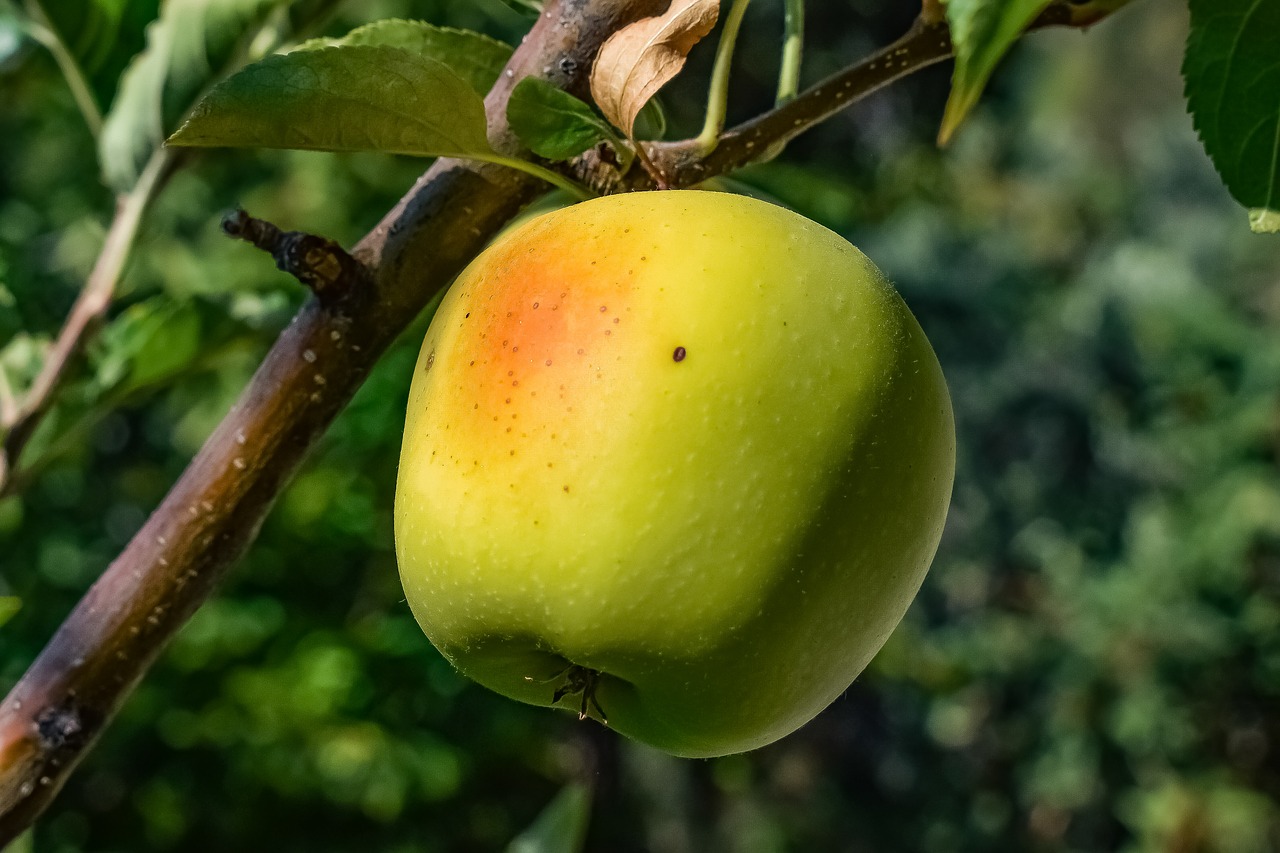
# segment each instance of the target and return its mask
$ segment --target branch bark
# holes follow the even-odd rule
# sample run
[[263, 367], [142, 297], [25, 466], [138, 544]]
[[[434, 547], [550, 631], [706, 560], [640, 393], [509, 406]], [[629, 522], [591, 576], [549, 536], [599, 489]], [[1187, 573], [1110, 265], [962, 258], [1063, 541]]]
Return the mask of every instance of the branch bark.
[[[351, 253], [372, 272], [362, 287], [354, 281], [341, 299], [325, 303], [313, 298], [280, 336], [233, 411], [223, 421], [145, 525], [87, 593], [0, 707], [0, 848], [30, 826], [50, 802], [159, 653], [249, 545], [274, 500], [309, 450], [350, 398], [386, 347], [503, 225], [544, 188], [540, 181], [512, 169], [439, 160]], [[662, 0], [552, 0], [487, 100], [494, 145], [504, 153], [519, 152], [505, 125], [505, 103], [513, 82], [529, 75], [542, 76], [558, 86], [583, 92], [585, 74], [602, 39], [622, 25], [659, 10]]]

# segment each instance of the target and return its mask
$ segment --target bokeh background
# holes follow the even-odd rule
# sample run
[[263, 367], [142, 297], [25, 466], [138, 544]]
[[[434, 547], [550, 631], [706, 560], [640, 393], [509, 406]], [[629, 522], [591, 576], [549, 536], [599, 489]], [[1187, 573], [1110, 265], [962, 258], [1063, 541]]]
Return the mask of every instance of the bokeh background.
[[[960, 462], [948, 531], [921, 595], [883, 653], [839, 701], [799, 733], [756, 753], [707, 761], [670, 759], [566, 714], [520, 706], [461, 680], [424, 640], [401, 597], [392, 548], [392, 495], [404, 403], [422, 323], [390, 352], [273, 511], [255, 548], [166, 653], [26, 844], [38, 851], [500, 851], [568, 781], [589, 780], [595, 789], [588, 851], [1139, 851], [1255, 853], [1280, 849], [1280, 239], [1252, 236], [1198, 145], [1183, 103], [1178, 69], [1187, 22], [1184, 2], [1141, 0], [1090, 32], [1041, 32], [1025, 40], [999, 72], [988, 98], [948, 151], [933, 147], [950, 68], [938, 67], [867, 100], [735, 179], [849, 236], [894, 279], [936, 346], [957, 406]], [[411, 183], [424, 164], [400, 157], [214, 151], [177, 176], [149, 217], [112, 322], [32, 451], [40, 474], [21, 496], [0, 502], [0, 594], [21, 597], [23, 609], [0, 629], [0, 691], [13, 683], [84, 590], [135, 531], [233, 400], [302, 295], [262, 254], [219, 236], [218, 218], [237, 203], [280, 224], [354, 241]], [[53, 61], [0, 11], [0, 359], [15, 382], [29, 374], [41, 339], [55, 332], [98, 249], [112, 201], [98, 179], [92, 144]], [[810, 4], [806, 80], [812, 81], [903, 32], [915, 8], [897, 0], [829, 0]], [[498, 0], [381, 0], [347, 5], [331, 32], [388, 14], [471, 27], [516, 42], [530, 17]], [[780, 27], [778, 4], [755, 3], [734, 77], [733, 115], [743, 118], [771, 101]], [[704, 45], [665, 99], [671, 136], [696, 130], [713, 45]], [[94, 76], [104, 102], [157, 5], [138, 1]]]

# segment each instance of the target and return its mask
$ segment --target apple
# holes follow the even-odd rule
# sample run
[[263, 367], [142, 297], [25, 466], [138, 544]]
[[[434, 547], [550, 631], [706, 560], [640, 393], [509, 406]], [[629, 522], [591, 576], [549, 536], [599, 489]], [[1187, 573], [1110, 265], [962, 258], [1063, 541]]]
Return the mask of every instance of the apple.
[[873, 263], [840, 236], [782, 207], [735, 195], [692, 190], [608, 196], [535, 218], [497, 239], [455, 281], [429, 327], [413, 377], [394, 507], [396, 550], [408, 604], [431, 641], [461, 672], [494, 691], [528, 703], [567, 707], [677, 756], [714, 756], [759, 748], [797, 729], [840, 695], [881, 647], [912, 601], [934, 555], [948, 507], [954, 471], [954, 428], [949, 396], [938, 361], [912, 314]]

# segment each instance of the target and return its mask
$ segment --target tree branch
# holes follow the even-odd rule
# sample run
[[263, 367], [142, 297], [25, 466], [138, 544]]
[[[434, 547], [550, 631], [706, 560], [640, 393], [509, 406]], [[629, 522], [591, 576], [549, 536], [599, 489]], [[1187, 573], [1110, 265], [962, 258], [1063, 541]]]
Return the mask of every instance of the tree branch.
[[[545, 188], [542, 182], [516, 170], [440, 159], [352, 252], [372, 273], [366, 283], [350, 282], [342, 297], [329, 304], [312, 298], [278, 339], [234, 409], [220, 425], [149, 520], [84, 597], [0, 707], [0, 848], [30, 825], [48, 805], [132, 689], [181, 626], [253, 540], [276, 496], [391, 342], [507, 221]], [[487, 101], [495, 147], [514, 156], [519, 150], [505, 125], [505, 104], [512, 84], [526, 75], [539, 75], [562, 87], [584, 91], [586, 72], [602, 39], [621, 26], [660, 10], [661, 0], [551, 0]]]
[[[688, 188], [761, 160], [800, 134], [893, 82], [952, 57], [953, 47], [945, 21], [940, 18], [935, 7], [926, 1], [923, 13], [900, 39], [871, 55], [850, 65], [788, 101], [723, 133], [709, 154], [702, 139], [645, 144], [646, 154], [669, 188]], [[567, 167], [574, 177], [600, 194], [656, 188], [651, 176], [635, 168], [622, 176], [594, 150]], [[1029, 31], [1053, 26], [1088, 27], [1114, 11], [1115, 3], [1055, 1], [1032, 23]]]
[[789, 101], [724, 133], [715, 149], [703, 157], [697, 140], [657, 146], [651, 154], [665, 175], [677, 186], [695, 185], [711, 177], [727, 174], [761, 158], [762, 152], [785, 143], [859, 100], [899, 79], [950, 57], [953, 50], [946, 26], [931, 26], [918, 21], [903, 37], [869, 57], [828, 78]]
[[145, 212], [174, 167], [178, 158], [172, 151], [164, 150], [152, 156], [134, 188], [118, 198], [116, 209], [103, 246], [87, 279], [35, 379], [8, 417], [0, 417], [0, 427], [4, 432], [0, 445], [0, 499], [15, 491], [20, 458], [23, 450], [56, 400], [56, 396], [90, 337], [107, 313]]

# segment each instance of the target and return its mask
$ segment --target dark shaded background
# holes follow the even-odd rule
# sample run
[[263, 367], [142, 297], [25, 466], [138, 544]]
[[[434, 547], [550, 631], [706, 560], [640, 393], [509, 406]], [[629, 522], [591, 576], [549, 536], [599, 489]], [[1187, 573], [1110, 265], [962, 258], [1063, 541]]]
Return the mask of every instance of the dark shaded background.
[[[597, 785], [590, 851], [1278, 851], [1280, 840], [1280, 242], [1250, 234], [1195, 140], [1177, 76], [1187, 15], [1177, 0], [1144, 0], [1087, 34], [1048, 31], [1027, 39], [1000, 71], [986, 102], [947, 152], [932, 147], [950, 69], [937, 68], [864, 102], [737, 179], [847, 235], [891, 275], [935, 344], [956, 401], [960, 457], [954, 504], [941, 550], [920, 597], [884, 651], [844, 697], [799, 733], [753, 754], [700, 762], [668, 758], [564, 714], [519, 705], [464, 682], [428, 645], [402, 600], [391, 546], [391, 504], [404, 402], [421, 326], [390, 353], [273, 512], [250, 555], [162, 659], [33, 835], [35, 851], [280, 850], [488, 851], [501, 849], [567, 781], [588, 777]], [[0, 595], [20, 595], [25, 608], [0, 631], [0, 690], [9, 687], [97, 573], [128, 540], [226, 409], [302, 296], [261, 254], [218, 235], [218, 217], [237, 203], [280, 224], [353, 241], [410, 185], [423, 163], [386, 156], [216, 151], [176, 179], [149, 218], [115, 319], [32, 453], [49, 462], [27, 494], [0, 503]], [[0, 362], [21, 379], [40, 340], [56, 330], [99, 246], [111, 199], [98, 180], [91, 141], [48, 54], [15, 34], [0, 13]], [[829, 0], [811, 4], [807, 81], [889, 41], [909, 25], [912, 3]], [[479, 29], [514, 42], [528, 19], [497, 0], [353, 3], [332, 31], [389, 13]], [[781, 13], [763, 1], [753, 7], [733, 86], [738, 119], [771, 102]], [[665, 99], [673, 136], [696, 132], [713, 44], [703, 45]], [[142, 38], [127, 26], [97, 73], [109, 83]]]

